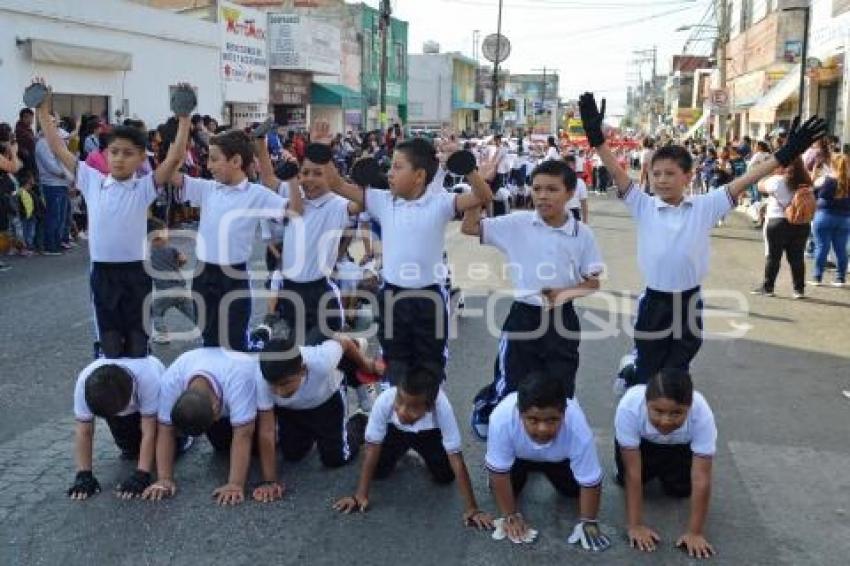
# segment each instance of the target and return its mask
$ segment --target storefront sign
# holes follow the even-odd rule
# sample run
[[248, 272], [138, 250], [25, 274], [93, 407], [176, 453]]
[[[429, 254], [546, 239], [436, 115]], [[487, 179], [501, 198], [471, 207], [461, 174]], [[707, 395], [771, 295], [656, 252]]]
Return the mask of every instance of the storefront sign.
[[260, 123], [265, 121], [268, 117], [268, 108], [265, 103], [259, 104], [235, 103], [232, 106], [232, 119], [234, 128], [244, 128], [254, 123]]
[[268, 100], [268, 63], [266, 53], [266, 17], [262, 12], [221, 0], [218, 11], [221, 45], [221, 75], [226, 101], [244, 103], [253, 103], [266, 104]]
[[310, 92], [312, 80], [312, 75], [305, 73], [295, 73], [278, 70], [270, 70], [270, 104], [281, 105], [306, 106], [310, 101]]
[[341, 33], [339, 27], [305, 15], [284, 13], [268, 13], [269, 37], [268, 43], [270, 64], [271, 69], [312, 72], [318, 74], [339, 75], [341, 71]]

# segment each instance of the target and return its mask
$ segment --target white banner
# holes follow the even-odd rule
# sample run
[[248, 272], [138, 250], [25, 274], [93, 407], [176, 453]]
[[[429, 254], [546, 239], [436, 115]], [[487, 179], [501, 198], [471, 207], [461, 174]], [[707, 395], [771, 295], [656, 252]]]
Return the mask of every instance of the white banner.
[[263, 12], [220, 0], [218, 17], [221, 41], [221, 78], [224, 90], [224, 99], [228, 102], [267, 104], [269, 92], [268, 81], [268, 60], [266, 50], [266, 16]]
[[341, 75], [341, 30], [333, 25], [305, 15], [286, 13], [268, 13], [269, 51], [269, 68], [274, 69], [311, 72], [328, 75]]

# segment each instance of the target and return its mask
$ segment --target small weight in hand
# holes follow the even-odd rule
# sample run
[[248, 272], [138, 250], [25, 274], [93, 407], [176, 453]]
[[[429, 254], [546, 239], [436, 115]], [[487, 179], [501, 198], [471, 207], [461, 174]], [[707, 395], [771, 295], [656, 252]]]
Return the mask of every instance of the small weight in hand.
[[173, 113], [179, 116], [185, 116], [190, 114], [197, 106], [197, 98], [194, 90], [191, 86], [185, 85], [178, 85], [172, 92], [170, 103], [170, 107]]
[[376, 187], [380, 184], [381, 170], [376, 159], [370, 157], [366, 157], [355, 162], [352, 168], [351, 175], [352, 180], [360, 187]]
[[251, 131], [251, 136], [256, 139], [263, 138], [273, 129], [277, 126], [273, 118], [269, 118], [264, 122], [260, 124], [255, 128]]
[[461, 176], [465, 176], [472, 172], [476, 167], [476, 160], [474, 155], [470, 152], [466, 150], [461, 150], [452, 154], [448, 159], [446, 163], [447, 169], [453, 174]]
[[47, 96], [48, 92], [48, 89], [43, 83], [35, 82], [26, 88], [23, 95], [23, 101], [25, 106], [29, 108], [39, 108]]

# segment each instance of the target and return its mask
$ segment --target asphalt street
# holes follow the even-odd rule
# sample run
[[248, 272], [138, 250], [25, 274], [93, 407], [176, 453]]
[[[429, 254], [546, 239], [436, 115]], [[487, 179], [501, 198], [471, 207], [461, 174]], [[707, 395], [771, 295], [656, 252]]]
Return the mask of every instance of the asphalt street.
[[[392, 477], [373, 486], [369, 513], [342, 517], [330, 510], [331, 499], [353, 492], [361, 463], [334, 471], [322, 470], [315, 452], [301, 463], [281, 467], [288, 492], [281, 502], [217, 508], [210, 492], [224, 481], [228, 468], [203, 439], [176, 467], [177, 497], [164, 502], [118, 501], [109, 491], [133, 466], [121, 459], [102, 423], [96, 436], [95, 472], [105, 491], [88, 502], [71, 502], [63, 493], [74, 477], [72, 391], [77, 372], [91, 360], [91, 328], [86, 252], [80, 249], [60, 258], [9, 259], [14, 269], [0, 275], [0, 565], [150, 564], [473, 565], [593, 563], [630, 564], [683, 564], [690, 561], [672, 545], [686, 526], [689, 502], [667, 499], [656, 486], [648, 488], [644, 515], [663, 537], [660, 550], [647, 556], [626, 547], [622, 491], [611, 480], [613, 465], [613, 414], [616, 402], [610, 386], [620, 358], [629, 348], [628, 328], [641, 287], [635, 260], [634, 227], [623, 206], [612, 197], [591, 195], [591, 222], [609, 268], [603, 294], [579, 302], [583, 331], [577, 393], [596, 435], [598, 450], [607, 473], [600, 518], [615, 544], [603, 555], [589, 555], [565, 541], [578, 518], [577, 501], [559, 498], [543, 478], [533, 478], [523, 496], [523, 513], [542, 534], [534, 545], [515, 546], [461, 526], [461, 502], [455, 487], [434, 487], [418, 459], [407, 457]], [[716, 414], [719, 436], [707, 537], [718, 549], [716, 564], [843, 564], [850, 550], [850, 401], [841, 394], [850, 387], [850, 289], [812, 288], [806, 301], [792, 301], [788, 266], [783, 266], [775, 298], [751, 297], [747, 291], [760, 282], [764, 253], [760, 233], [735, 213], [714, 233], [712, 268], [706, 286], [708, 338], [691, 371]], [[510, 286], [501, 276], [501, 255], [459, 234], [457, 223], [449, 226], [448, 247], [456, 278], [467, 292], [467, 312], [457, 322], [457, 338], [452, 341], [447, 388], [464, 435], [464, 452], [481, 506], [495, 512], [482, 463], [484, 445], [473, 438], [468, 426], [472, 396], [491, 376], [499, 328], [509, 300], [493, 298]], [[167, 363], [192, 344], [174, 344], [154, 350]], [[491, 303], [493, 316], [477, 315]]]

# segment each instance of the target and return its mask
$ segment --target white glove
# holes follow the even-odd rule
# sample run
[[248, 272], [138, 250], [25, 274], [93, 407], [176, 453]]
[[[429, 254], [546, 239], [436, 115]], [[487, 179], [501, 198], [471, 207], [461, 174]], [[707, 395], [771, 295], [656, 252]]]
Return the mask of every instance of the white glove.
[[572, 533], [568, 539], [568, 543], [573, 544], [580, 543], [583, 549], [587, 551], [602, 552], [610, 547], [610, 540], [606, 535], [601, 532], [597, 521], [582, 521], [575, 526]]
[[[491, 536], [495, 540], [499, 541], [505, 539], [507, 536], [504, 526], [505, 522], [504, 518], [494, 519], [494, 531]], [[539, 533], [536, 529], [529, 528], [522, 540], [510, 538], [511, 542], [518, 544], [524, 543], [529, 544], [535, 541]]]

